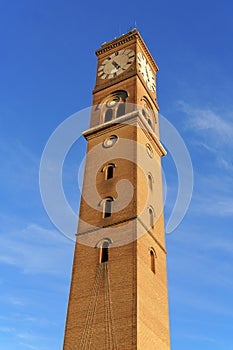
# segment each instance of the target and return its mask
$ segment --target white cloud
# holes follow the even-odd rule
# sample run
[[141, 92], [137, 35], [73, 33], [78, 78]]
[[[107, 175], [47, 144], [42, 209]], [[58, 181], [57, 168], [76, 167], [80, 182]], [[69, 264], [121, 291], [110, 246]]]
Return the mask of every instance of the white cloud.
[[41, 341], [43, 338], [38, 334], [33, 333], [25, 331], [23, 331], [21, 332], [15, 333], [15, 337], [16, 335], [19, 339], [19, 344], [29, 349], [36, 350], [43, 350], [47, 349], [47, 347], [45, 348], [40, 345], [38, 347], [38, 343], [41, 343]]
[[200, 108], [196, 108], [180, 100], [179, 105], [183, 112], [185, 112], [189, 118], [186, 126], [190, 129], [195, 130], [199, 132], [203, 131], [204, 132], [208, 132], [214, 134], [219, 137], [221, 137], [221, 142], [225, 144], [228, 143], [233, 144], [233, 123], [228, 120], [223, 116], [219, 115], [210, 109]]
[[196, 187], [193, 196], [192, 204], [189, 211], [203, 215], [206, 215], [218, 217], [231, 217], [233, 213], [233, 207], [232, 184], [232, 180], [225, 177], [209, 176], [211, 175], [207, 176], [205, 180], [199, 177], [199, 183]]
[[[211, 298], [215, 292], [233, 290], [233, 282], [232, 277], [233, 271], [232, 258], [233, 244], [231, 234], [231, 232], [224, 230], [221, 231], [215, 230], [208, 226], [200, 231], [198, 229], [198, 222], [195, 228], [189, 229], [186, 228], [185, 231], [174, 234], [167, 238], [168, 248], [168, 262], [169, 270], [172, 276], [177, 276], [184, 285], [189, 284], [193, 285], [194, 289], [197, 293], [200, 293], [200, 289], [195, 287], [198, 286], [207, 290], [214, 290], [214, 293], [211, 293]], [[222, 305], [225, 309], [224, 301], [222, 299]]]
[[38, 273], [58, 275], [64, 274], [68, 265], [72, 263], [73, 243], [59, 233], [55, 231], [45, 229], [35, 224], [30, 224], [25, 229], [11, 232], [6, 234], [2, 234], [0, 238], [0, 262], [6, 264], [13, 265], [20, 269], [25, 273], [32, 274], [38, 274]]
[[[192, 248], [200, 249], [200, 246], [205, 252], [215, 249], [219, 252], [221, 251], [224, 255], [227, 253], [232, 253], [233, 249], [233, 243], [231, 235], [227, 232], [226, 234], [220, 232], [214, 234], [207, 230], [205, 233], [196, 231], [187, 231], [185, 230], [171, 236], [172, 244], [177, 244], [178, 248], [181, 244], [183, 245], [192, 243]], [[223, 240], [223, 234], [225, 235]], [[210, 237], [212, 239], [207, 239]]]
[[209, 337], [200, 333], [188, 333], [184, 331], [183, 332], [179, 332], [175, 334], [176, 338], [178, 336], [184, 339], [185, 338], [190, 340], [206, 342], [215, 343], [216, 341], [216, 339], [212, 337]]
[[39, 350], [39, 348], [34, 346], [34, 345], [29, 344], [24, 342], [20, 342], [19, 344], [29, 349], [35, 350]]
[[217, 305], [215, 298], [214, 300], [211, 295], [206, 295], [202, 294], [199, 292], [191, 292], [190, 289], [188, 293], [187, 293], [178, 287], [173, 286], [173, 287], [169, 289], [173, 291], [170, 294], [170, 299], [177, 304], [179, 304], [183, 306], [185, 305], [193, 309], [198, 310], [203, 313], [204, 312], [208, 312], [208, 314], [217, 315], [221, 317], [225, 316], [229, 316], [231, 317], [233, 316], [233, 312], [231, 308], [226, 304], [224, 304], [224, 299], [221, 304], [219, 301]]
[[203, 212], [216, 216], [232, 216], [233, 214], [233, 198], [228, 198], [222, 197], [224, 198], [219, 197], [221, 198], [211, 198], [206, 200], [204, 204], [202, 201], [202, 212]]
[[28, 149], [16, 140], [12, 140], [10, 148], [8, 143], [0, 142], [0, 159], [2, 164], [1, 173], [1, 187], [7, 186], [8, 190], [12, 190], [12, 189], [16, 192], [23, 189], [34, 189], [38, 182], [38, 171], [39, 159]]
[[3, 333], [11, 333], [12, 334], [15, 330], [15, 329], [11, 327], [1, 326], [0, 327], [0, 332]]
[[[231, 159], [229, 159], [229, 155], [228, 153], [224, 153], [219, 150], [219, 144], [213, 143], [207, 144], [207, 141], [205, 137], [205, 141], [202, 141], [202, 139], [197, 139], [192, 143], [196, 146], [206, 150], [211, 153], [217, 160], [221, 166], [224, 165], [229, 164], [227, 165], [231, 164]], [[228, 166], [227, 167], [228, 169]]]
[[6, 300], [10, 303], [14, 305], [23, 306], [25, 305], [25, 301], [24, 301], [21, 299], [17, 297], [12, 296], [8, 296], [7, 299], [4, 300]]
[[17, 336], [22, 339], [28, 340], [32, 339], [32, 337], [31, 333], [27, 332], [20, 332], [22, 333], [17, 333]]
[[228, 156], [228, 158], [220, 157], [218, 155], [217, 160], [217, 162], [220, 168], [222, 168], [226, 170], [233, 171], [233, 164], [231, 160], [231, 158], [230, 160]]

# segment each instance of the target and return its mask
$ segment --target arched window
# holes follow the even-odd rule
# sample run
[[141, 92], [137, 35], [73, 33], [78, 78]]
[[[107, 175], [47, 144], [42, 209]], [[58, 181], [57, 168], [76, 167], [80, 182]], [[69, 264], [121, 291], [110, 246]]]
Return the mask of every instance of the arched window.
[[107, 197], [109, 198], [105, 198], [102, 202], [102, 208], [103, 218], [107, 218], [111, 216], [112, 212], [112, 204], [114, 200], [112, 197]]
[[154, 228], [154, 223], [155, 217], [153, 208], [151, 206], [148, 208], [149, 216], [150, 224], [150, 228]]
[[101, 250], [100, 255], [100, 263], [108, 262], [109, 253], [108, 249], [109, 251], [109, 243], [108, 241], [104, 241], [100, 249]]
[[146, 118], [146, 112], [144, 108], [142, 108], [142, 113], [145, 118]]
[[156, 269], [155, 262], [156, 254], [154, 248], [150, 247], [152, 248], [149, 248], [150, 256], [150, 262], [151, 270], [154, 274], [156, 273]]
[[152, 129], [154, 132], [155, 128], [156, 120], [155, 114], [154, 112], [151, 104], [146, 96], [144, 96], [141, 98], [142, 104], [142, 114], [143, 116], [147, 121], [149, 125]]
[[106, 165], [103, 169], [105, 180], [108, 180], [113, 178], [114, 174], [114, 169], [116, 166], [116, 165], [111, 163], [111, 164]]
[[99, 263], [105, 263], [109, 261], [109, 247], [112, 242], [111, 239], [107, 238], [103, 238], [105, 239], [101, 239], [96, 245], [96, 249], [97, 247], [99, 250]]
[[116, 117], [119, 117], [124, 115], [125, 113], [125, 102], [121, 103], [120, 103], [117, 110], [117, 114]]
[[100, 108], [101, 118], [102, 122], [107, 122], [115, 119], [125, 114], [126, 110], [126, 100], [128, 96], [128, 95], [127, 91], [122, 90], [118, 90], [113, 92], [103, 99], [100, 104]]
[[106, 178], [107, 180], [113, 178], [113, 174], [114, 166], [113, 165], [109, 165], [107, 168], [106, 174]]
[[153, 189], [153, 183], [154, 181], [151, 173], [148, 173], [147, 177], [148, 175], [148, 181], [150, 190], [152, 191]]
[[147, 152], [151, 159], [152, 157], [153, 159], [153, 150], [150, 144], [146, 144], [146, 148]]
[[147, 121], [151, 128], [153, 128], [152, 125], [151, 119], [147, 118], [149, 119]]
[[111, 121], [113, 117], [113, 110], [110, 108], [106, 110], [105, 115], [105, 122]]

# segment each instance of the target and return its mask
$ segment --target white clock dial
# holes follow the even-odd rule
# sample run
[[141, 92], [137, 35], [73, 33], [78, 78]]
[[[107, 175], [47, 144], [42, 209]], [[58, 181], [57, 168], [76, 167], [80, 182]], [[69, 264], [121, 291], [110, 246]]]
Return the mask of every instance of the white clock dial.
[[133, 50], [129, 49], [122, 49], [112, 54], [106, 59], [103, 62], [99, 67], [98, 70], [97, 74], [99, 78], [104, 79], [110, 79], [115, 77], [119, 75], [125, 71], [130, 67], [133, 62], [135, 58], [135, 53]]
[[139, 70], [141, 72], [142, 76], [148, 87], [152, 92], [156, 92], [155, 77], [152, 71], [148, 62], [144, 56], [140, 51], [137, 55], [138, 60]]

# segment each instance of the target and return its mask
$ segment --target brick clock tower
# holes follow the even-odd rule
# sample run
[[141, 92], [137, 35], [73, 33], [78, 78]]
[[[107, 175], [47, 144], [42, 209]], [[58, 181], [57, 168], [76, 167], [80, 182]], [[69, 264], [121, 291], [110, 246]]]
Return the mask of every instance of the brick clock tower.
[[138, 31], [135, 29], [108, 43], [104, 43], [96, 53], [98, 60], [96, 83], [93, 93], [93, 104], [91, 114], [90, 128], [83, 133], [87, 141], [87, 151], [76, 243], [63, 350], [170, 350], [168, 303], [162, 187], [161, 157], [167, 154], [159, 140], [158, 109], [156, 94], [156, 73], [158, 68]]

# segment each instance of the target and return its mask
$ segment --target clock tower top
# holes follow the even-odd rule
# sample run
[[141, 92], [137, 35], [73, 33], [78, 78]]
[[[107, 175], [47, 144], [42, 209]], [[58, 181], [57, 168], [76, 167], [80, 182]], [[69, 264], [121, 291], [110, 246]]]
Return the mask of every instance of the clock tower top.
[[96, 50], [96, 54], [98, 58], [98, 63], [96, 79], [96, 84], [94, 89], [94, 93], [126, 79], [137, 75], [154, 100], [156, 99], [156, 72], [158, 71], [158, 67], [141, 36], [137, 29], [133, 29], [127, 33], [109, 42], [103, 43], [100, 49]]
[[125, 44], [129, 45], [129, 42], [133, 42], [137, 41], [142, 47], [148, 56], [151, 64], [155, 65], [155, 70], [158, 70], [158, 67], [147, 47], [138, 30], [137, 29], [133, 29], [127, 33], [122, 35], [119, 37], [114, 39], [109, 42], [106, 42], [102, 44], [100, 49], [96, 50], [96, 52], [95, 52], [97, 56], [101, 55], [106, 52], [120, 46]]
[[159, 108], [157, 103], [156, 86], [156, 75], [158, 67], [141, 36], [137, 29], [133, 29], [127, 33], [109, 42], [103, 43], [101, 47], [96, 52], [98, 60], [96, 78], [96, 83], [93, 92], [93, 106], [97, 106], [92, 111], [91, 122], [90, 124], [91, 128], [117, 118], [123, 115], [131, 112], [137, 109], [141, 109], [150, 126], [157, 136], [159, 136], [159, 130], [157, 121]]

